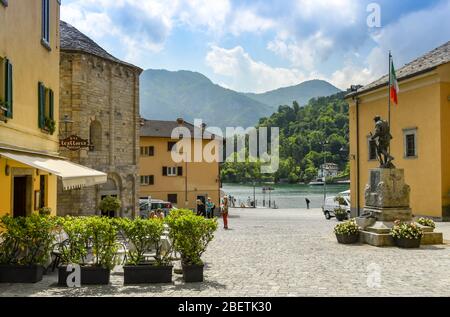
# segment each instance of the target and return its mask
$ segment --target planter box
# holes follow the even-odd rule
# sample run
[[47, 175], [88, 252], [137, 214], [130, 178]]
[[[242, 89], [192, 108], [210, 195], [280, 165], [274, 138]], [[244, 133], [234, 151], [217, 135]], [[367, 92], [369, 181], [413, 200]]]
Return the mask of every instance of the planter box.
[[341, 222], [347, 220], [347, 215], [336, 215], [336, 219]]
[[124, 273], [124, 285], [135, 284], [162, 283], [172, 283], [172, 272], [173, 266], [165, 266], [143, 265], [139, 265], [135, 266], [129, 265], [123, 265]]
[[[81, 266], [81, 285], [104, 285], [109, 284], [110, 278], [110, 270], [101, 267], [89, 266]], [[67, 286], [67, 277], [72, 272], [67, 272], [67, 266], [60, 266], [58, 269], [58, 286]]]
[[30, 265], [26, 266], [22, 265], [0, 265], [0, 283], [35, 283], [41, 281], [43, 276], [44, 267], [40, 265]]
[[183, 263], [182, 267], [183, 271], [183, 277], [185, 282], [203, 282], [203, 277], [204, 265], [184, 265]]
[[421, 239], [414, 239], [398, 238], [394, 238], [395, 243], [398, 247], [403, 248], [419, 248], [420, 246]]
[[338, 242], [342, 244], [354, 244], [358, 242], [359, 242], [359, 234], [348, 235], [336, 234], [335, 233]]

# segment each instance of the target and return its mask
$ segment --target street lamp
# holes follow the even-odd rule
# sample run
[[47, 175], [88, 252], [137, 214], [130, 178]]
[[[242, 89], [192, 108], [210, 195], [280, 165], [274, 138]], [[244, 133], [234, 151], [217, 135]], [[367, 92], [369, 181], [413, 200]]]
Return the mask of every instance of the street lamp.
[[[60, 122], [63, 126], [64, 124], [64, 138], [66, 138], [68, 137], [68, 133], [69, 129], [71, 132], [72, 128], [73, 120], [72, 121], [69, 117], [69, 115], [65, 114], [63, 118]], [[61, 130], [60, 133], [61, 135]]]
[[326, 177], [326, 166], [327, 162], [326, 158], [325, 147], [328, 143], [328, 140], [326, 140], [321, 143], [322, 147], [322, 152], [324, 161], [322, 169], [322, 175], [324, 184], [323, 199], [325, 205], [325, 203], [327, 190]]

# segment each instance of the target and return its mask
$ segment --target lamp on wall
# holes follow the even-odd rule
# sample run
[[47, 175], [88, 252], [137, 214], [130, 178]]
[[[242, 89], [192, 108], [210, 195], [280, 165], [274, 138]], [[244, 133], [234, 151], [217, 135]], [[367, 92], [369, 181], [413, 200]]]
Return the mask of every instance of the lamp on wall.
[[[64, 132], [64, 138], [67, 138], [69, 133], [72, 129], [73, 119], [72, 121], [69, 117], [69, 115], [65, 114], [63, 118], [60, 122], [61, 123], [60, 125], [61, 129], [60, 130], [60, 134], [63, 134]], [[62, 132], [61, 130], [63, 127], [64, 125], [64, 129]]]
[[8, 176], [10, 175], [10, 166], [7, 164], [6, 163], [5, 170], [5, 175]]

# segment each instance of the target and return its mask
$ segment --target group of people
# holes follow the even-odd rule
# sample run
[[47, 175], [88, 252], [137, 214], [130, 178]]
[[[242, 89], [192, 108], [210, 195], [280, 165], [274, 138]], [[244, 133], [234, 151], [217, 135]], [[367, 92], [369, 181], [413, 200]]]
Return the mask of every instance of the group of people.
[[161, 209], [157, 209], [156, 211], [152, 210], [149, 214], [149, 218], [155, 218], [164, 219], [165, 216], [163, 210]]
[[[214, 216], [214, 212], [216, 207], [214, 203], [211, 198], [208, 197], [206, 203], [203, 203], [201, 199], [197, 199], [197, 211], [196, 209], [197, 215], [202, 216], [208, 218], [213, 218]], [[229, 198], [226, 196], [224, 196], [221, 205], [221, 214], [223, 219], [224, 225], [224, 229], [228, 230], [228, 218], [229, 202]]]
[[202, 216], [206, 218], [213, 218], [214, 216], [214, 211], [216, 207], [211, 198], [208, 197], [206, 202], [205, 204], [199, 199], [198, 198], [196, 202], [197, 206], [197, 211], [196, 209], [197, 215]]

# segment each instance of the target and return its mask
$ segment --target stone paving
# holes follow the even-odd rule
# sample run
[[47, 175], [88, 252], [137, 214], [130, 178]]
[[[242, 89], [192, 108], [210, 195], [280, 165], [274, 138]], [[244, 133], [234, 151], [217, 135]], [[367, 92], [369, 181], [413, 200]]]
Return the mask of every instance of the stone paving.
[[[165, 285], [123, 286], [123, 274], [120, 267], [115, 268], [111, 278], [111, 285], [82, 287], [78, 289], [69, 289], [56, 286], [57, 274], [53, 273], [44, 277], [43, 281], [34, 285], [16, 284], [0, 284], [0, 296], [201, 296], [382, 296], [450, 296], [450, 245], [426, 246], [416, 250], [405, 250], [397, 248], [378, 248], [365, 245], [346, 246], [337, 244], [332, 230], [337, 221], [326, 221], [319, 209], [306, 210], [296, 209], [285, 210], [243, 209], [232, 209], [230, 213], [230, 230], [219, 230], [204, 257], [207, 266], [205, 272], [205, 283], [184, 284], [180, 275], [174, 274], [174, 283]], [[444, 232], [444, 239], [450, 238], [450, 223], [437, 223], [438, 229]]]

